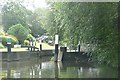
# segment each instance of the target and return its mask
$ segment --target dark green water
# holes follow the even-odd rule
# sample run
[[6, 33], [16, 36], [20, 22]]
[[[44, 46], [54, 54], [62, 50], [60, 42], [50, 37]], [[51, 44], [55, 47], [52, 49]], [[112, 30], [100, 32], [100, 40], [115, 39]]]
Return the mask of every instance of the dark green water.
[[77, 63], [79, 62], [60, 62], [56, 63], [52, 61], [50, 61], [50, 57], [41, 57], [43, 58], [38, 59], [40, 58], [33, 58], [32, 60], [24, 61], [25, 60], [21, 61], [7, 62], [2, 62], [2, 71], [1, 75], [2, 77], [11, 78], [56, 78], [54, 77], [61, 78], [117, 78], [118, 76], [118, 71], [109, 67], [109, 66], [102, 65], [100, 66], [94, 66], [90, 63], [81, 62]]

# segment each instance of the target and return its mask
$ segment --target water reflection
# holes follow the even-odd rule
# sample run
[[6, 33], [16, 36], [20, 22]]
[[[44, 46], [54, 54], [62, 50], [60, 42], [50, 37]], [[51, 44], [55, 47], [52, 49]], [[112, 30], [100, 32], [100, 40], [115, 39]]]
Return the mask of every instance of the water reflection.
[[119, 75], [117, 75], [117, 70], [111, 69], [110, 67], [106, 66], [98, 67], [94, 67], [87, 63], [82, 62], [78, 63], [72, 62], [58, 62], [58, 63], [50, 61], [44, 61], [44, 62], [41, 60], [34, 60], [32, 61], [15, 62], [3, 62], [2, 65], [3, 73], [7, 75], [2, 77], [13, 78], [115, 78]]

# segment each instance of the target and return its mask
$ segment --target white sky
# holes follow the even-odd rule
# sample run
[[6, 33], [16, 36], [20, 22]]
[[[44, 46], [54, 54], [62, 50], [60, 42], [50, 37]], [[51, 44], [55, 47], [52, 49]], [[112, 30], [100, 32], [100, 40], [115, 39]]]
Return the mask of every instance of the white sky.
[[34, 8], [39, 8], [39, 7], [43, 8], [47, 8], [48, 6], [45, 1], [46, 0], [24, 0], [23, 6], [24, 5], [25, 5], [27, 9], [34, 10]]
[[[47, 8], [49, 6], [46, 4], [45, 0], [23, 0], [24, 2], [22, 3], [27, 9], [34, 10], [35, 8], [39, 8], [40, 7], [40, 8]], [[0, 0], [0, 9], [6, 3], [7, 0]], [[17, 0], [12, 0], [12, 1], [17, 1]], [[20, 1], [18, 0], [18, 1]]]
[[[43, 8], [47, 8], [48, 6], [46, 3], [46, 1], [51, 2], [90, 2], [88, 1], [92, 2], [90, 1], [96, 2], [100, 2], [98, 1], [103, 2], [114, 2], [112, 1], [116, 2], [120, 0], [22, 0], [24, 1], [23, 5], [27, 7], [25, 8], [32, 10], [32, 12], [35, 8], [39, 8], [39, 7]], [[6, 1], [11, 1], [9, 0], [0, 0], [0, 11], [3, 5], [4, 5]], [[11, 0], [14, 1], [22, 1], [20, 0]]]

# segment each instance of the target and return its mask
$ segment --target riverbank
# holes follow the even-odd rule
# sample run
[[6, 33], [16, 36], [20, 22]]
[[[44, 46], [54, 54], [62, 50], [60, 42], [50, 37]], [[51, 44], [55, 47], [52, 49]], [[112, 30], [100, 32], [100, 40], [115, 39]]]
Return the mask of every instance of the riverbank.
[[[19, 52], [24, 51], [29, 51], [27, 49], [29, 48], [25, 47], [23, 48], [11, 48], [11, 51], [14, 52], [18, 52], [21, 51]], [[54, 49], [54, 46], [51, 46], [46, 43], [43, 43], [42, 46], [43, 51], [44, 50], [49, 49], [47, 50]], [[7, 48], [2, 48], [1, 47], [0, 52], [7, 52]], [[39, 46], [39, 42], [38, 44], [37, 42], [36, 47], [39, 48], [40, 44]]]

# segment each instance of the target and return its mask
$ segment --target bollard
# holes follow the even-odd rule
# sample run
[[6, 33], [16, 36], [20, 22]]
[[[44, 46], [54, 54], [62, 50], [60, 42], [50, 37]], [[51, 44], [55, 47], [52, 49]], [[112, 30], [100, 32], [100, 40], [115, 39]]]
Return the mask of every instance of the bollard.
[[8, 53], [11, 53], [11, 46], [12, 48], [11, 44], [12, 40], [13, 39], [9, 38], [7, 40], [7, 49]]
[[58, 58], [58, 44], [55, 44], [55, 52], [54, 56], [55, 60], [53, 61], [57, 62]]
[[80, 52], [80, 42], [79, 40], [78, 48], [78, 52]]
[[33, 51], [35, 51], [36, 42], [33, 42]]
[[33, 43], [32, 41], [31, 50], [32, 52], [33, 50]]
[[55, 52], [54, 57], [54, 61], [57, 62], [58, 58], [58, 42], [59, 36], [57, 35], [55, 35]]
[[28, 49], [29, 51], [29, 47], [28, 45]]
[[7, 49], [8, 53], [11, 53], [11, 44], [7, 44]]
[[29, 51], [30, 49], [30, 44], [29, 42], [28, 49]]
[[80, 45], [78, 45], [78, 52], [80, 52]]
[[42, 44], [40, 44], [40, 51], [42, 51]]
[[40, 41], [40, 51], [42, 51], [42, 41], [40, 39], [39, 43]]
[[9, 38], [7, 40], [7, 49], [8, 53], [7, 54], [8, 58], [7, 56], [8, 61], [10, 61], [11, 56], [10, 52], [11, 54], [11, 46], [12, 48], [11, 44], [12, 40], [13, 39]]

